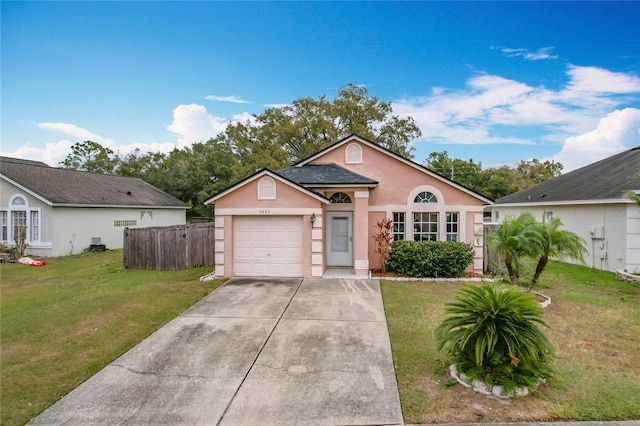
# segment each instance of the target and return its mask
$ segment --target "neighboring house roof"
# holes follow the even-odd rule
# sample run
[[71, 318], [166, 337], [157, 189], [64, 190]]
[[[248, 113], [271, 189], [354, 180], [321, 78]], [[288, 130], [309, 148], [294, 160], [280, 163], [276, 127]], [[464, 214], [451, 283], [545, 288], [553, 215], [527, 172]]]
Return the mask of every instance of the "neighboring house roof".
[[87, 206], [177, 208], [186, 209], [190, 207], [183, 202], [138, 178], [99, 174], [51, 167], [43, 163], [32, 161], [0, 157], [0, 177], [21, 188], [35, 197], [52, 206]]
[[640, 191], [640, 146], [631, 149], [539, 184], [510, 195], [498, 199], [495, 204], [524, 204], [562, 202], [581, 202], [590, 201], [621, 200], [625, 198], [624, 192], [629, 190]]
[[379, 182], [351, 171], [338, 165], [332, 163], [330, 164], [311, 164], [299, 166], [291, 166], [278, 171], [277, 173], [299, 184], [307, 186], [342, 185], [346, 185], [357, 186], [362, 185], [370, 187], [376, 187]]
[[263, 168], [255, 173], [227, 188], [210, 198], [204, 201], [205, 206], [211, 204], [218, 199], [251, 182], [263, 176], [267, 175], [309, 195], [316, 198], [322, 202], [328, 203], [330, 200], [323, 195], [292, 180], [285, 176], [278, 173], [274, 172], [267, 168]]
[[369, 146], [407, 165], [423, 172], [439, 181], [455, 187], [487, 204], [492, 204], [493, 200], [456, 182], [445, 177], [424, 166], [414, 162], [392, 151], [366, 139], [356, 134], [352, 134], [308, 157], [295, 164], [293, 167], [297, 167], [304, 166], [328, 152], [354, 140]]

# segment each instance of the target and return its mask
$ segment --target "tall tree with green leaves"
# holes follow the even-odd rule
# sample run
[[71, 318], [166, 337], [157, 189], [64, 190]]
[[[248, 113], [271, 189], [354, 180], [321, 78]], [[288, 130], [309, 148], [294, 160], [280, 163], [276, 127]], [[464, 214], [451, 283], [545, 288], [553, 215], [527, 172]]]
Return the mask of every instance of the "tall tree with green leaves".
[[114, 174], [118, 163], [118, 160], [111, 149], [104, 147], [98, 143], [93, 141], [87, 140], [87, 141], [75, 143], [72, 147], [72, 153], [68, 154], [64, 161], [59, 164], [64, 168], [106, 174]]
[[533, 289], [547, 264], [549, 259], [553, 257], [574, 259], [584, 263], [584, 256], [587, 252], [584, 240], [576, 234], [567, 230], [561, 229], [562, 223], [560, 219], [556, 217], [538, 224], [540, 238], [535, 242], [540, 251], [534, 275], [529, 286], [529, 291]]
[[244, 122], [230, 124], [215, 140], [230, 144], [240, 160], [236, 178], [242, 178], [262, 168], [279, 169], [301, 160], [338, 141], [354, 133], [405, 157], [412, 158], [413, 148], [408, 145], [413, 140], [421, 136], [421, 131], [413, 119], [400, 117], [393, 114], [391, 103], [383, 101], [369, 95], [366, 88], [350, 84], [339, 89], [336, 99], [328, 100], [324, 95], [317, 99], [303, 98], [295, 100], [289, 105], [278, 108], [270, 108]]

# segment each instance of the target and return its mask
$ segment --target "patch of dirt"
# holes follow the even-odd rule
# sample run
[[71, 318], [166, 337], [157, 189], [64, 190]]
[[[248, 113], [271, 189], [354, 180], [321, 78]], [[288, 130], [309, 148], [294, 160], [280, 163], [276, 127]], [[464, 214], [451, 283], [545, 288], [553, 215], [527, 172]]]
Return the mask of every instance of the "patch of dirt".
[[439, 408], [429, 413], [425, 413], [418, 418], [410, 419], [404, 419], [408, 422], [419, 423], [462, 423], [485, 422], [524, 421], [544, 421], [552, 420], [548, 403], [533, 395], [518, 398], [506, 399], [483, 395], [459, 384], [445, 388], [442, 379], [434, 380], [428, 377], [423, 377], [417, 384], [432, 398], [437, 396], [432, 405]]

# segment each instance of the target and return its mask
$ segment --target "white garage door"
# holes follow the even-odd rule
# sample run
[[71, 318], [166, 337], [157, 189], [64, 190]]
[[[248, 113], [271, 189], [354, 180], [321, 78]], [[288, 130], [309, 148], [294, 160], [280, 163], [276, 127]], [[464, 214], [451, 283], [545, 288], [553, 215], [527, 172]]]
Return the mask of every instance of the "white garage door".
[[264, 276], [303, 277], [303, 224], [301, 216], [235, 216], [234, 221], [234, 271], [236, 276]]

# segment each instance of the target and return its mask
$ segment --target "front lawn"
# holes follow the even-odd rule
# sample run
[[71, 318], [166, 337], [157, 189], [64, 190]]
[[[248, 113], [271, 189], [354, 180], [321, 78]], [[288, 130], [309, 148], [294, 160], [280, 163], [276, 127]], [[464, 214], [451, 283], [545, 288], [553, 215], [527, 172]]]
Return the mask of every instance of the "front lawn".
[[447, 354], [436, 351], [434, 331], [444, 317], [444, 303], [452, 300], [460, 282], [397, 282], [385, 281], [381, 283], [405, 423], [583, 420], [619, 420], [640, 419], [640, 333], [640, 289], [638, 285], [616, 280], [614, 274], [562, 263], [550, 263], [535, 289], [551, 297], [552, 305], [545, 309], [545, 319], [551, 327], [545, 330], [556, 350], [558, 375], [533, 395], [504, 402], [475, 393], [457, 384], [449, 375]]
[[199, 277], [211, 272], [211, 267], [184, 270], [175, 272], [136, 270], [124, 270], [122, 266], [122, 250], [49, 259], [45, 267], [34, 267], [17, 264], [0, 264], [0, 313], [1, 325], [0, 348], [0, 393], [2, 403], [0, 421], [1, 425], [22, 425], [153, 332], [180, 314], [219, 285], [221, 281], [200, 282]]

